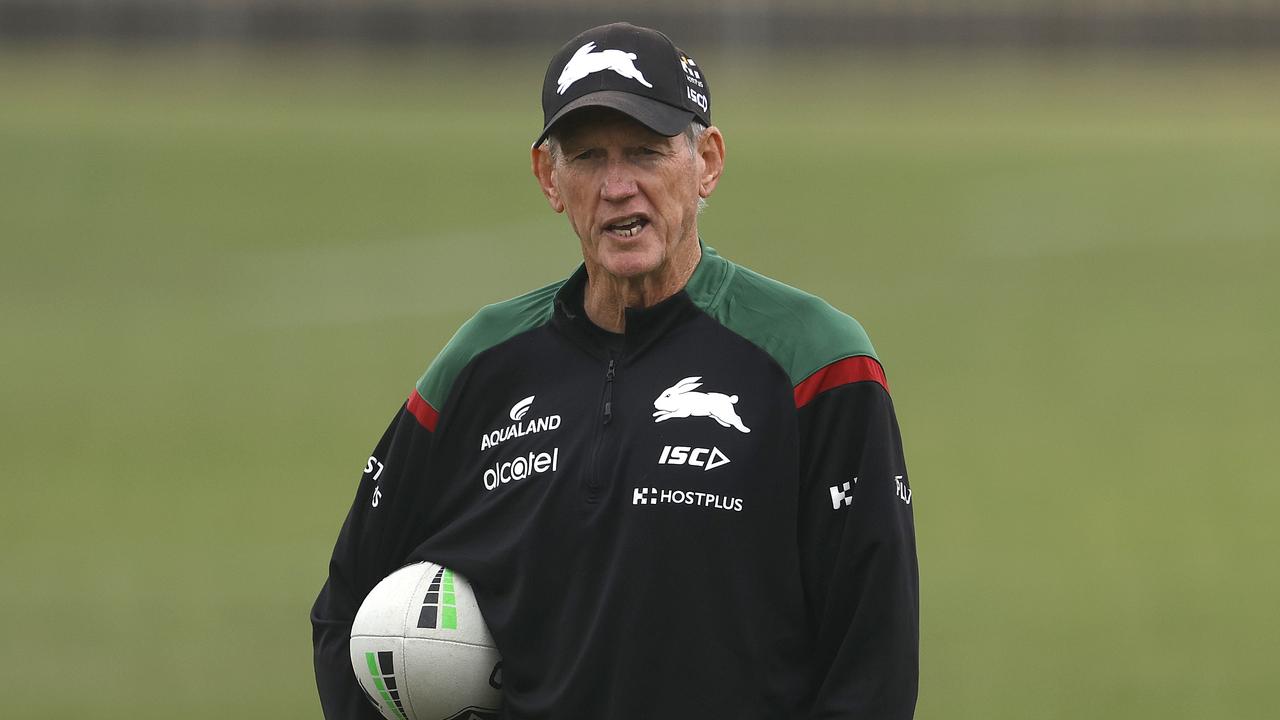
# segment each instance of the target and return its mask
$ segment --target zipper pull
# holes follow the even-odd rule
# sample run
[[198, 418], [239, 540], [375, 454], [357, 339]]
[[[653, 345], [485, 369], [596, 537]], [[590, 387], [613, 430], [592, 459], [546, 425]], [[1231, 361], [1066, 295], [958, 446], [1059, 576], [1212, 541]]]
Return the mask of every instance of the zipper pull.
[[603, 414], [603, 424], [607, 425], [611, 421], [612, 413], [612, 386], [615, 376], [615, 359], [611, 357], [609, 363], [606, 374], [604, 393]]

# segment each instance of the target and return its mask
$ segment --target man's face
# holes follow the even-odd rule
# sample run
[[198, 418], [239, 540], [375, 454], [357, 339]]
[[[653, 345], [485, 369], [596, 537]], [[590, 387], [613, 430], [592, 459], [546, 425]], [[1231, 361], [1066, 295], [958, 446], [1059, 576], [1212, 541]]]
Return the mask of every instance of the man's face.
[[[713, 129], [712, 158], [692, 147], [686, 135], [665, 138], [622, 114], [606, 110], [589, 110], [567, 118], [558, 132], [560, 152], [555, 155], [535, 149], [534, 169], [554, 210], [565, 212], [580, 241], [589, 270], [600, 269], [618, 278], [633, 278], [661, 271], [677, 252], [695, 243], [698, 198], [708, 196], [717, 179], [723, 150], [718, 131]], [[709, 174], [708, 165], [716, 165]]]

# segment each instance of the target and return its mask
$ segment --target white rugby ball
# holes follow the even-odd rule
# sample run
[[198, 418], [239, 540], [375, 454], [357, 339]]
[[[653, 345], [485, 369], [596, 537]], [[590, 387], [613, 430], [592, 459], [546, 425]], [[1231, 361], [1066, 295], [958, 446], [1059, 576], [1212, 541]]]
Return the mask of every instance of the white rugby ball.
[[468, 584], [461, 576], [437, 564], [424, 562], [403, 567], [382, 580], [365, 599], [353, 621], [350, 649], [354, 672], [367, 696], [387, 720], [486, 720], [496, 718], [501, 699], [501, 659]]

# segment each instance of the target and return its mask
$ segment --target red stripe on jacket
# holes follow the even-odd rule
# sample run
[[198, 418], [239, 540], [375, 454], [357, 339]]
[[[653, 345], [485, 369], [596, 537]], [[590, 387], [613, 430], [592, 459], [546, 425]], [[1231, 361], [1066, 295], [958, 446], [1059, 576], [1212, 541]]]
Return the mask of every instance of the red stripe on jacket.
[[878, 382], [888, 392], [888, 383], [882, 367], [876, 360], [868, 356], [855, 356], [836, 361], [816, 371], [794, 387], [795, 404], [797, 408], [803, 407], [824, 391], [848, 384], [866, 381]]
[[435, 431], [439, 415], [438, 411], [431, 406], [420, 394], [416, 388], [410, 395], [406, 403], [406, 407], [410, 413], [414, 416], [423, 427], [432, 432]]

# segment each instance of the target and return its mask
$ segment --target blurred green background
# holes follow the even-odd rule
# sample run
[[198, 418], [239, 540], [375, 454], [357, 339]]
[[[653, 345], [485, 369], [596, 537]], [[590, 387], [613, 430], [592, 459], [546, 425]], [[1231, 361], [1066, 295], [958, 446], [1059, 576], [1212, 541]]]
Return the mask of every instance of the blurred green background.
[[[912, 473], [922, 578], [922, 678], [918, 718], [1275, 718], [1277, 570], [1277, 381], [1280, 241], [1280, 53], [912, 52], [702, 56], [728, 146], [728, 169], [700, 228], [722, 255], [823, 296], [866, 325], [890, 373]], [[0, 52], [0, 263], [4, 492], [0, 506], [1, 716], [8, 718], [317, 718], [307, 615], [366, 455], [432, 356], [475, 308], [564, 276], [576, 265], [576, 238], [540, 197], [527, 167], [546, 52], [187, 51], [15, 48]]]

